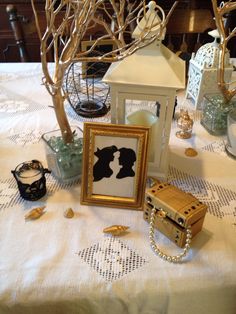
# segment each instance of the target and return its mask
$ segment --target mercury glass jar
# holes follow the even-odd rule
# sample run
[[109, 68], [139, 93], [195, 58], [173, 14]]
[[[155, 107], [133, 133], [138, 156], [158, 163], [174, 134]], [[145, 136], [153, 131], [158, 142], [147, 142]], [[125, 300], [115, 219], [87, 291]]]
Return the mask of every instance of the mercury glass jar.
[[46, 155], [48, 166], [54, 176], [61, 181], [65, 183], [68, 183], [75, 180], [80, 178], [82, 169], [82, 156], [83, 150], [82, 143], [83, 133], [81, 129], [77, 127], [72, 127], [74, 137], [72, 143], [65, 144], [62, 138], [60, 130], [51, 131], [42, 135], [42, 138], [45, 144]]
[[229, 155], [235, 158], [236, 158], [236, 108], [235, 108], [231, 110], [228, 115], [227, 122], [228, 127], [227, 130], [227, 143], [225, 147], [226, 148], [226, 152], [230, 154]]
[[225, 100], [222, 94], [218, 93], [220, 94], [208, 94], [204, 95], [202, 111], [202, 116], [201, 123], [210, 134], [215, 135], [225, 135], [227, 132], [227, 116], [229, 112], [232, 108], [236, 107], [236, 99], [232, 99], [231, 101], [227, 102]]
[[177, 126], [180, 130], [177, 131], [176, 134], [177, 137], [183, 139], [187, 139], [191, 137], [192, 135], [193, 123], [193, 119], [190, 118], [190, 116], [188, 112], [188, 110], [180, 109], [180, 112], [179, 117], [177, 120]]

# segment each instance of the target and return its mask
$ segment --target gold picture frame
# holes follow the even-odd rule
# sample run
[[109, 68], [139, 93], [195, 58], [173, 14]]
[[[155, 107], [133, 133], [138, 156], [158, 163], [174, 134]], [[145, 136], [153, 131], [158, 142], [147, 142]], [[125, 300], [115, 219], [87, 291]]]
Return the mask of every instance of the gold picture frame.
[[[88, 62], [83, 61], [82, 64], [82, 77], [83, 79], [91, 77], [103, 77], [107, 70], [110, 65], [110, 63], [98, 62]], [[109, 39], [104, 39], [106, 40], [100, 40], [97, 44], [95, 48], [91, 53], [90, 56], [98, 56], [99, 54], [103, 55], [105, 53], [115, 50], [116, 46], [116, 45], [114, 41]], [[81, 42], [81, 49], [83, 52], [89, 50], [91, 47], [96, 41], [97, 40], [85, 40]]]
[[140, 126], [85, 122], [83, 134], [83, 163], [81, 189], [81, 204], [84, 204], [141, 210], [143, 209], [145, 189], [146, 185], [147, 167], [147, 156], [149, 132], [149, 128]]

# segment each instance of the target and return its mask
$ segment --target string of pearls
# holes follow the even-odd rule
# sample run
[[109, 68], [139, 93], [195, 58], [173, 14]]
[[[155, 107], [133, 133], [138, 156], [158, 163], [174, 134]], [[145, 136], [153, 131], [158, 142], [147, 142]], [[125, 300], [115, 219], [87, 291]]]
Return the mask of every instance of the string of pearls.
[[173, 256], [169, 256], [169, 255], [163, 253], [156, 245], [154, 238], [154, 228], [156, 216], [156, 209], [157, 208], [153, 207], [151, 214], [150, 224], [149, 235], [150, 244], [152, 249], [156, 255], [157, 255], [164, 260], [167, 260], [168, 262], [177, 263], [181, 261], [183, 257], [185, 257], [190, 248], [191, 239], [192, 235], [191, 229], [189, 226], [186, 230], [187, 235], [186, 236], [186, 241], [184, 246], [183, 251], [181, 254]]

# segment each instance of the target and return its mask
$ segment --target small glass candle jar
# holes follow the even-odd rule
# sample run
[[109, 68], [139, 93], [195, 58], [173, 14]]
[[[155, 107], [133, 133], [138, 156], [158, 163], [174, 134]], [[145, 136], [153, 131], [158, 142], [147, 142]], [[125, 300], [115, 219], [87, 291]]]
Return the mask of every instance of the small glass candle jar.
[[46, 193], [46, 182], [45, 173], [50, 173], [49, 169], [44, 169], [41, 163], [37, 160], [30, 160], [32, 161], [27, 161], [20, 164], [12, 171], [12, 173], [16, 180], [21, 197], [25, 199], [26, 200], [35, 201], [39, 199], [45, 195]]
[[236, 107], [229, 112], [227, 120], [227, 137], [228, 141], [225, 147], [227, 153], [232, 157], [236, 158]]

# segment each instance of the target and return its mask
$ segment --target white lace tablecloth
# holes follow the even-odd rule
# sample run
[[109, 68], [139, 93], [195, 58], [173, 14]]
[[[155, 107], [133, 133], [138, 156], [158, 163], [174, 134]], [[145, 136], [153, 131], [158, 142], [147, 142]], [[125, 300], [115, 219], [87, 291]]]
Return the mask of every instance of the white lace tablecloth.
[[[17, 164], [26, 160], [39, 159], [46, 166], [43, 144], [40, 138], [43, 133], [58, 128], [49, 95], [41, 84], [41, 65], [30, 64], [0, 64], [0, 245], [0, 313], [25, 314], [55, 314], [93, 313], [110, 314], [160, 314], [236, 314], [236, 163], [224, 153], [224, 138], [211, 136], [202, 128], [199, 122], [200, 112], [193, 112], [194, 124], [193, 137], [188, 140], [181, 140], [175, 137], [176, 127], [174, 121], [171, 133], [169, 180], [181, 188], [194, 194], [209, 205], [202, 232], [194, 238], [190, 254], [182, 264], [170, 264], [156, 257], [150, 249], [148, 238], [148, 224], [142, 219], [142, 212], [118, 209], [84, 206], [80, 205], [80, 183], [72, 186], [59, 184], [52, 176], [47, 175], [47, 196], [34, 203], [22, 200], [18, 194], [15, 181], [11, 173]], [[130, 227], [130, 232], [124, 236], [117, 238], [106, 237], [102, 232], [103, 228], [115, 224], [122, 224]], [[25, 222], [24, 217], [27, 210], [42, 205], [46, 205], [46, 212], [39, 220]], [[178, 248], [159, 233], [157, 239], [161, 248], [171, 254], [179, 252]], [[67, 111], [71, 124], [82, 126], [84, 119], [77, 117], [68, 104]], [[183, 93], [179, 93], [177, 110], [181, 107], [194, 108], [189, 100], [183, 102]], [[199, 156], [191, 158], [184, 155], [185, 147], [196, 147]], [[67, 207], [72, 207], [76, 213], [74, 219], [65, 219], [62, 214]], [[99, 120], [109, 122], [109, 114]]]

